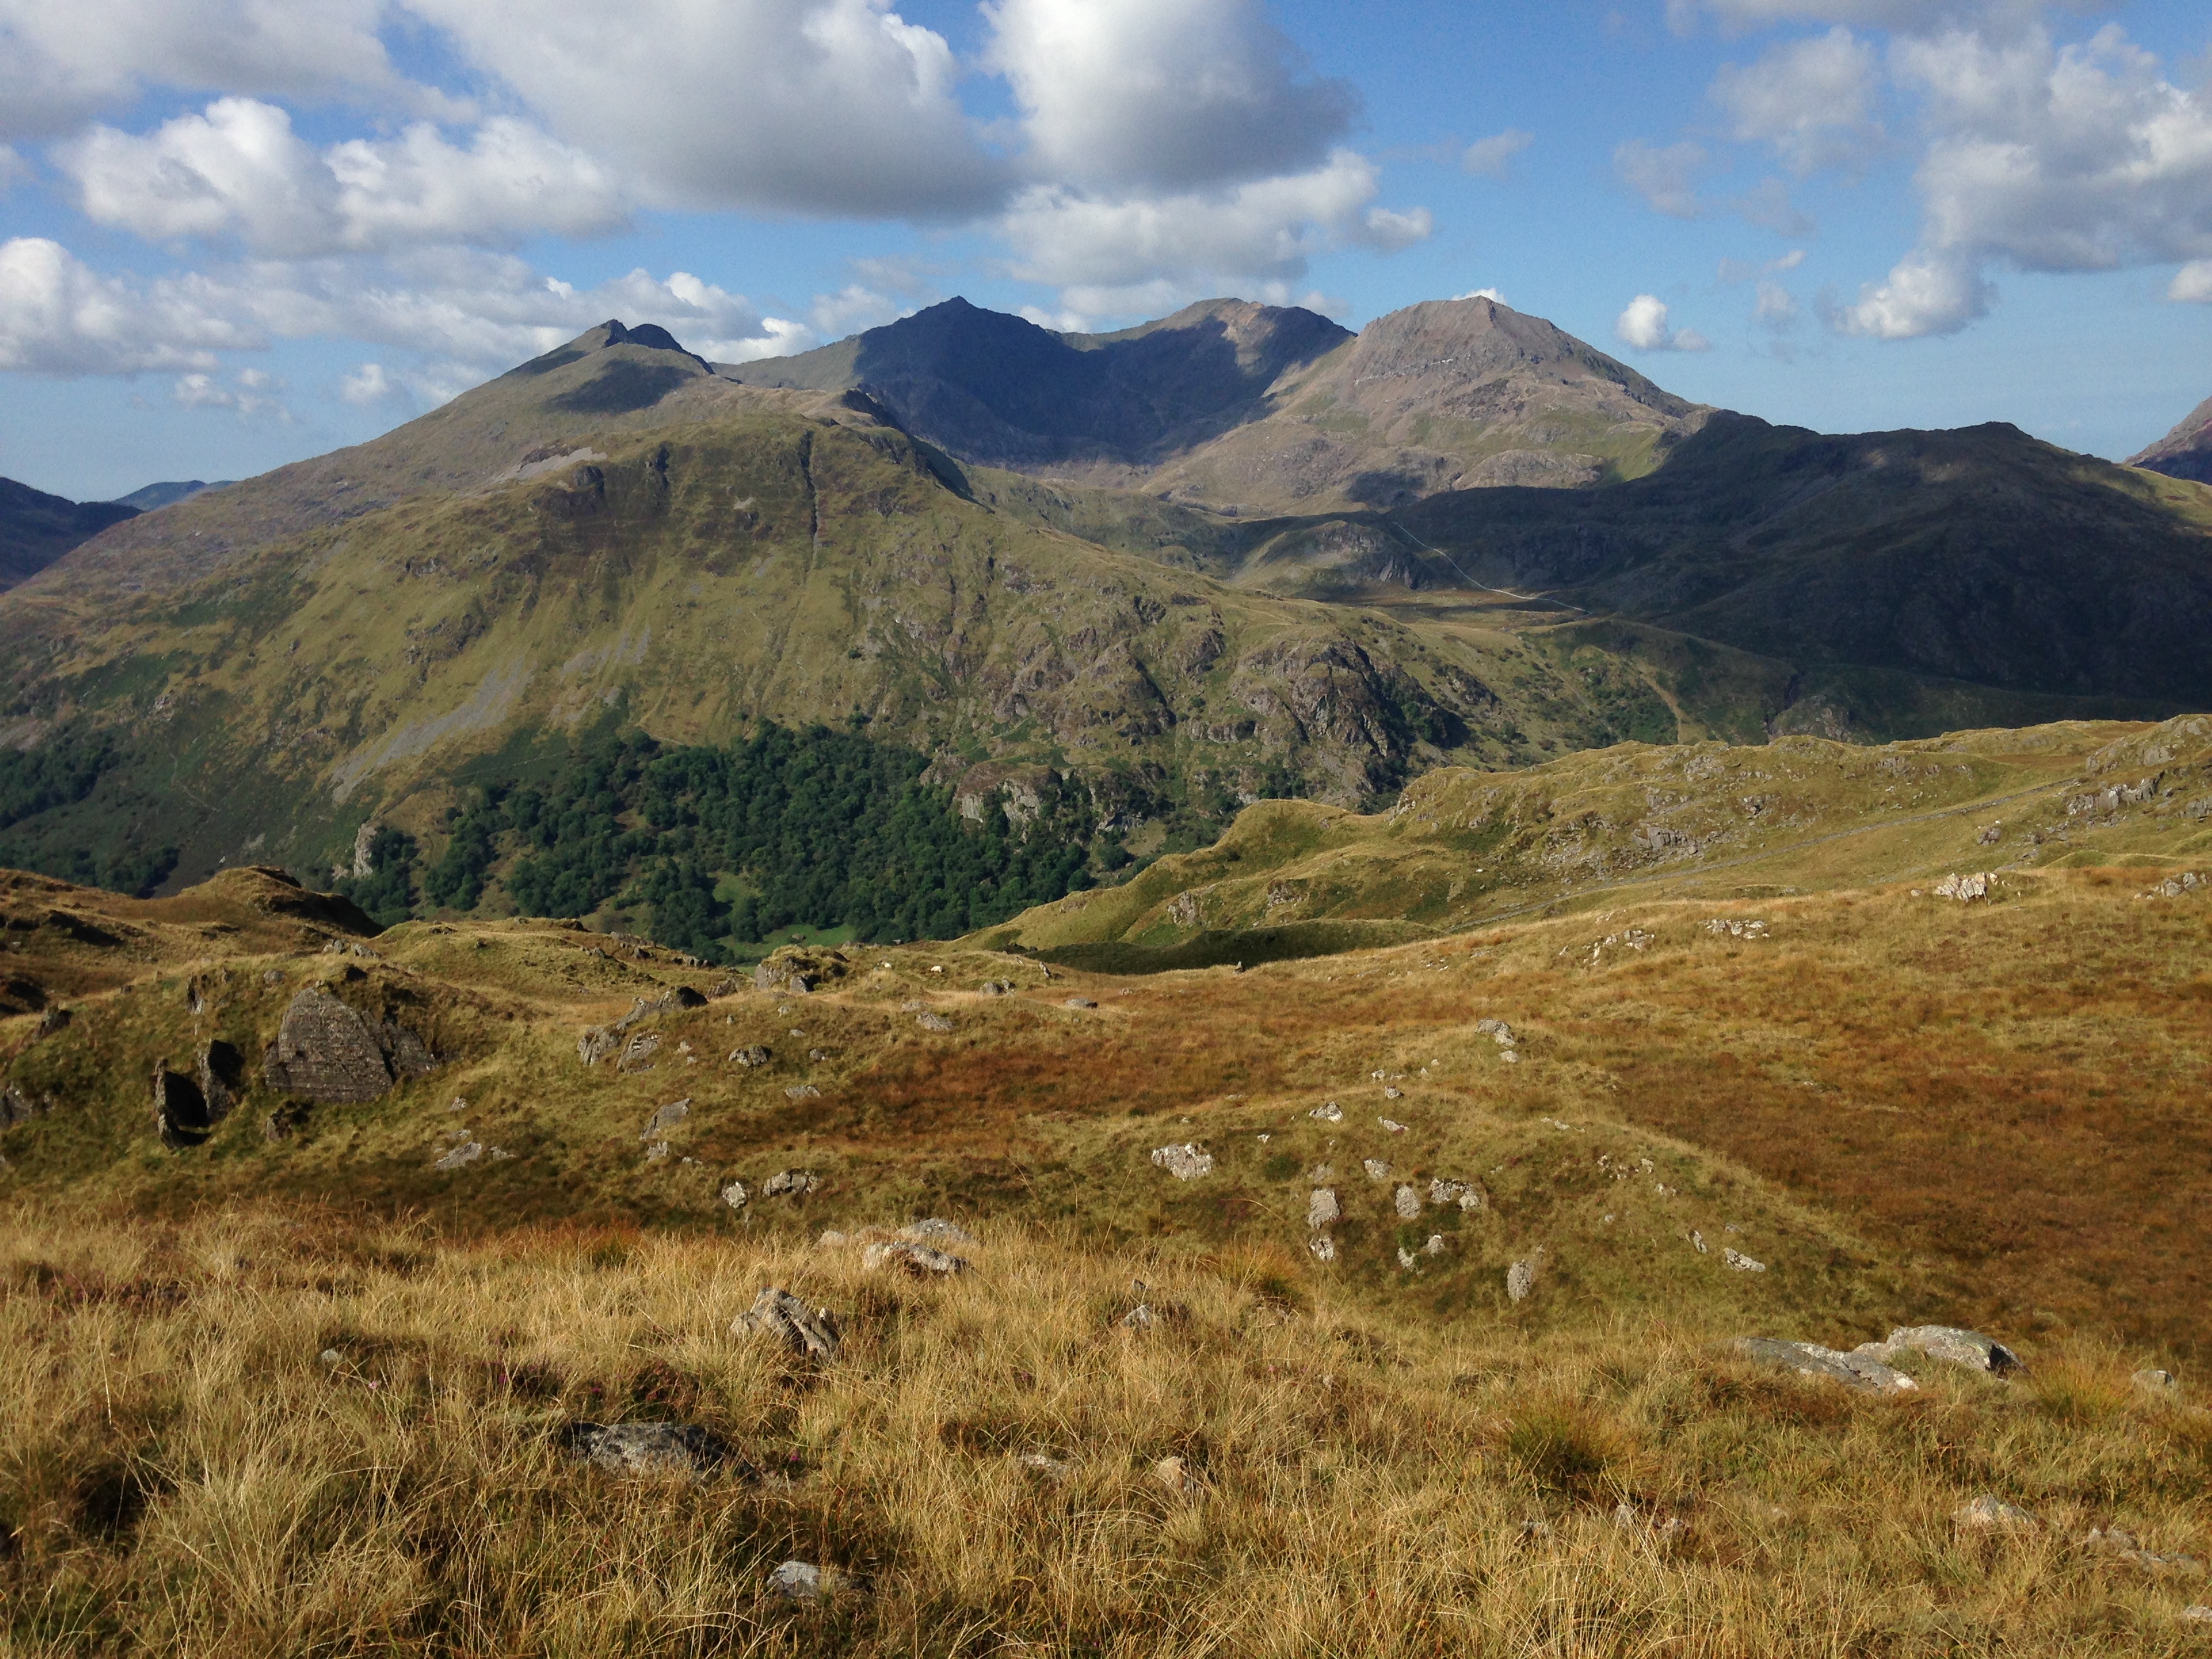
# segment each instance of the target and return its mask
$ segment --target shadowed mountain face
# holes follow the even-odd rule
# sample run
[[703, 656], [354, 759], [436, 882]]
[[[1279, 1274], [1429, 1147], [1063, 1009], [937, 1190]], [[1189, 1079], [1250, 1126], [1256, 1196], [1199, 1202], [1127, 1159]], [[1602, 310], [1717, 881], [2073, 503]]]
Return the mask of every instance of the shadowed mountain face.
[[150, 483], [117, 499], [118, 504], [131, 507], [141, 512], [150, 512], [186, 499], [207, 490], [226, 488], [236, 480], [215, 481], [190, 480], [186, 481], [165, 481]]
[[1020, 467], [1105, 462], [1139, 467], [1196, 445], [1231, 425], [1265, 416], [1267, 391], [1285, 372], [1314, 362], [1355, 337], [1313, 312], [1232, 301], [1209, 301], [1136, 329], [1106, 336], [1064, 335], [954, 299], [860, 337], [796, 357], [745, 366], [736, 372], [748, 385], [817, 389], [864, 388], [890, 408], [908, 429], [969, 462]]
[[2128, 460], [2130, 465], [2201, 483], [2212, 483], [2212, 398], [2205, 400], [2162, 440]]
[[39, 573], [78, 545], [112, 526], [138, 515], [138, 507], [118, 502], [78, 502], [42, 492], [9, 479], [0, 478], [0, 589], [9, 588]]

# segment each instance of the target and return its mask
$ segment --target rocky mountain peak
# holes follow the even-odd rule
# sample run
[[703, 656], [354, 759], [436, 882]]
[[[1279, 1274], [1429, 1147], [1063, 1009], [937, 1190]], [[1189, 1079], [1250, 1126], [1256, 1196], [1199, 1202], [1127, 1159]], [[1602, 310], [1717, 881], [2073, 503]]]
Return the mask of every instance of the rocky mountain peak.
[[2159, 442], [2130, 458], [2126, 464], [2197, 482], [2212, 483], [2212, 398], [2206, 399]]

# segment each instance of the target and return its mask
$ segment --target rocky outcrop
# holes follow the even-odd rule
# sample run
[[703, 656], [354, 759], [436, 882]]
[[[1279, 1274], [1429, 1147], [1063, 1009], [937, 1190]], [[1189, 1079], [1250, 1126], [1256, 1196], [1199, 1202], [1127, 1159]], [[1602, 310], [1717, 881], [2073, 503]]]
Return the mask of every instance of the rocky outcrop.
[[1795, 1371], [1801, 1375], [1837, 1382], [1863, 1392], [1886, 1394], [1909, 1392], [1918, 1387], [1913, 1379], [1862, 1350], [1847, 1353], [1808, 1342], [1748, 1337], [1736, 1340], [1734, 1349], [1747, 1358]]
[[206, 1100], [193, 1078], [159, 1066], [153, 1073], [152, 1089], [155, 1130], [164, 1146], [179, 1152], [204, 1144], [212, 1131]]
[[619, 1476], [675, 1475], [698, 1478], [723, 1475], [753, 1480], [759, 1472], [720, 1437], [697, 1425], [662, 1423], [631, 1423], [610, 1425], [578, 1421], [568, 1426], [562, 1436], [563, 1449], [571, 1457]]
[[420, 1036], [392, 1021], [370, 1018], [350, 1006], [321, 987], [312, 987], [299, 993], [287, 1008], [277, 1038], [264, 1059], [264, 1080], [274, 1092], [323, 1104], [362, 1103], [379, 1098], [399, 1081], [434, 1070], [436, 1061]]
[[797, 1355], [826, 1363], [836, 1358], [842, 1340], [835, 1317], [827, 1308], [812, 1308], [780, 1287], [762, 1288], [752, 1308], [739, 1315], [732, 1326], [732, 1335], [759, 1334], [778, 1340]]
[[805, 994], [848, 976], [851, 970], [852, 962], [839, 951], [785, 947], [772, 953], [755, 969], [754, 983], [757, 990]]

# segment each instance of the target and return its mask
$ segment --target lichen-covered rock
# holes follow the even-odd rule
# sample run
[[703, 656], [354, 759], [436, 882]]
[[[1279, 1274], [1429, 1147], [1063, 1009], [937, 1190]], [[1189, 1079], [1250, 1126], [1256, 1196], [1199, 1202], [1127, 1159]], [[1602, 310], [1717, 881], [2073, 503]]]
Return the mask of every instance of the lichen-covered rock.
[[732, 1335], [759, 1334], [778, 1340], [795, 1353], [823, 1362], [835, 1360], [842, 1341], [834, 1316], [826, 1309], [812, 1308], [780, 1287], [762, 1288], [752, 1307], [738, 1316], [732, 1328]]
[[902, 1237], [940, 1247], [951, 1245], [974, 1246], [981, 1243], [975, 1236], [957, 1224], [939, 1218], [924, 1218], [899, 1230]]
[[619, 1476], [680, 1475], [698, 1478], [726, 1474], [746, 1480], [757, 1479], [757, 1471], [720, 1437], [697, 1425], [662, 1423], [599, 1424], [577, 1421], [563, 1431], [563, 1448], [570, 1456]]
[[1421, 1200], [1418, 1190], [1411, 1184], [1401, 1184], [1395, 1190], [1394, 1196], [1394, 1207], [1400, 1218], [1407, 1220], [1417, 1219], [1421, 1212]]
[[1337, 1252], [1334, 1238], [1324, 1233], [1315, 1236], [1310, 1242], [1309, 1249], [1316, 1260], [1324, 1263], [1333, 1262], [1336, 1259]]
[[651, 1061], [664, 1042], [662, 1035], [656, 1032], [638, 1032], [632, 1036], [623, 1046], [617, 1064], [617, 1073], [626, 1074], [640, 1073], [651, 1069]]
[[936, 1032], [951, 1032], [954, 1028], [954, 1023], [950, 1018], [933, 1011], [923, 1012], [917, 1016], [917, 1024], [923, 1030]]
[[580, 1060], [586, 1066], [592, 1066], [618, 1048], [619, 1041], [616, 1034], [605, 1027], [587, 1028], [579, 1037], [577, 1049]]
[[2019, 1357], [2002, 1344], [1978, 1331], [1937, 1325], [1894, 1328], [1884, 1346], [1893, 1353], [1907, 1349], [2001, 1377], [2026, 1370]]
[[762, 1191], [764, 1196], [804, 1196], [817, 1191], [821, 1184], [820, 1177], [813, 1170], [787, 1169], [771, 1176], [763, 1185]]
[[771, 1062], [772, 1051], [765, 1046], [755, 1044], [740, 1047], [729, 1055], [729, 1063], [749, 1069], [764, 1066]]
[[436, 1062], [419, 1037], [393, 1022], [371, 1019], [320, 987], [309, 987], [298, 994], [286, 1009], [277, 1040], [264, 1058], [264, 1079], [275, 1091], [319, 1103], [361, 1103], [380, 1097], [400, 1079], [428, 1073]]
[[2029, 1511], [2002, 1501], [1993, 1495], [1984, 1494], [1954, 1513], [1954, 1521], [1962, 1531], [2015, 1534], [2023, 1534], [2039, 1530], [2040, 1523]]
[[1340, 1107], [1336, 1102], [1330, 1101], [1310, 1111], [1308, 1116], [1313, 1120], [1334, 1123], [1342, 1121], [1344, 1115]]
[[684, 1121], [690, 1115], [691, 1103], [690, 1097], [661, 1106], [652, 1115], [640, 1136], [641, 1140], [651, 1141], [662, 1139], [667, 1131]]
[[1210, 1173], [1215, 1165], [1212, 1155], [1194, 1144], [1164, 1146], [1153, 1150], [1150, 1155], [1151, 1161], [1180, 1181], [1192, 1181]]
[[1840, 1383], [1866, 1392], [1888, 1394], [1911, 1392], [1917, 1386], [1911, 1378], [1864, 1352], [1843, 1352], [1811, 1343], [1771, 1339], [1748, 1338], [1737, 1340], [1735, 1350], [1747, 1358]]
[[755, 969], [754, 984], [757, 990], [806, 994], [825, 984], [842, 979], [851, 971], [851, 960], [840, 951], [787, 947], [775, 951]]
[[1512, 1262], [1509, 1267], [1505, 1282], [1509, 1298], [1515, 1303], [1524, 1301], [1534, 1292], [1540, 1274], [1540, 1259], [1533, 1256]]
[[1429, 1202], [1438, 1206], [1455, 1204], [1465, 1213], [1484, 1209], [1487, 1202], [1486, 1195], [1478, 1184], [1444, 1178], [1436, 1178], [1431, 1182]]
[[863, 1267], [871, 1271], [888, 1267], [898, 1267], [918, 1278], [953, 1275], [967, 1271], [969, 1264], [963, 1259], [915, 1240], [897, 1239], [868, 1243], [863, 1254]]
[[1765, 1265], [1731, 1248], [1723, 1248], [1723, 1261], [1728, 1268], [1743, 1273], [1763, 1273], [1767, 1270]]
[[1337, 1221], [1341, 1214], [1336, 1193], [1332, 1188], [1318, 1188], [1310, 1192], [1307, 1213], [1307, 1223], [1310, 1228], [1316, 1230]]

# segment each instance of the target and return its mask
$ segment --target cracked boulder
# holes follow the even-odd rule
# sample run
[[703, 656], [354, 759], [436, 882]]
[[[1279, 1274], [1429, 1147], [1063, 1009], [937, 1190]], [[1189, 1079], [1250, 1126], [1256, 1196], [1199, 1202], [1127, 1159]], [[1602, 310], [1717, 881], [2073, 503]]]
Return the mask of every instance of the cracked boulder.
[[264, 1077], [272, 1091], [318, 1103], [359, 1103], [380, 1098], [399, 1081], [434, 1070], [435, 1061], [420, 1036], [392, 1021], [371, 1019], [319, 986], [299, 992], [286, 1010], [277, 1040], [264, 1056]]

